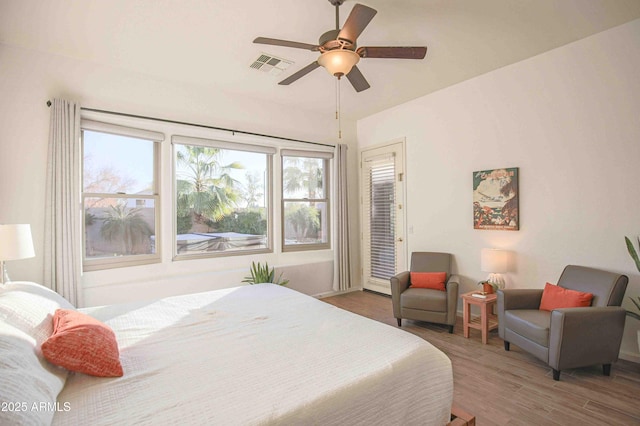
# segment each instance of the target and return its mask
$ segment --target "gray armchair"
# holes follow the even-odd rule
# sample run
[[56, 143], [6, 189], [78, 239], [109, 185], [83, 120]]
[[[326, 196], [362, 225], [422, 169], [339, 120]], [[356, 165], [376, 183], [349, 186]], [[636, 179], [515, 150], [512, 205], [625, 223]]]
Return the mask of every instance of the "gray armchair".
[[628, 281], [627, 276], [591, 268], [569, 265], [564, 270], [557, 285], [569, 289], [594, 294], [591, 306], [585, 307], [556, 309], [550, 312], [539, 310], [543, 290], [511, 289], [498, 291], [497, 296], [499, 327], [499, 335], [504, 341], [505, 350], [509, 351], [511, 342], [548, 364], [552, 368], [554, 380], [559, 380], [561, 369], [584, 367], [602, 363], [604, 375], [610, 375], [611, 363], [617, 361], [625, 322], [626, 311], [621, 306]]
[[[451, 254], [431, 252], [414, 252], [411, 256], [411, 263], [410, 270], [398, 274], [390, 279], [392, 296], [393, 312], [400, 328], [403, 318], [434, 323], [449, 325], [449, 333], [453, 333], [456, 317], [459, 281], [457, 275], [451, 275]], [[410, 272], [446, 272], [447, 278], [445, 283], [446, 291], [422, 288], [410, 288]]]

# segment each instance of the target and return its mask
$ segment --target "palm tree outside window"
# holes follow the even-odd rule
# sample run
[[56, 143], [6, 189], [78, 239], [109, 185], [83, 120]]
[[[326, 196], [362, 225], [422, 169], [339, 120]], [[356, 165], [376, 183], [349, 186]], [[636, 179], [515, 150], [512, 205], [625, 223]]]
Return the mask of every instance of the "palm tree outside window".
[[[201, 145], [176, 142], [174, 137], [175, 194], [176, 256], [214, 256], [228, 253], [265, 251], [270, 249], [269, 236], [269, 205], [268, 190], [271, 154], [263, 152], [252, 152], [250, 147], [239, 145], [242, 149], [229, 149], [216, 146], [216, 141], [206, 141]], [[178, 141], [191, 139], [184, 137], [177, 137]]]

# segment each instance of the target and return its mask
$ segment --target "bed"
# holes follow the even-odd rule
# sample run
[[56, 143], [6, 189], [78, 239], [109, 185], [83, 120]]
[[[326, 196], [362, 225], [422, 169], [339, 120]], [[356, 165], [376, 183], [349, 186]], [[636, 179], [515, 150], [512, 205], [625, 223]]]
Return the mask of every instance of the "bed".
[[[246, 286], [144, 302], [88, 308], [80, 310], [112, 327], [117, 339], [124, 376], [116, 378], [105, 378], [73, 373], [52, 365], [43, 359], [38, 347], [51, 333], [51, 316], [57, 308], [69, 308], [68, 303], [54, 292], [34, 283], [13, 283], [0, 290], [0, 373], [2, 377], [0, 400], [26, 404], [5, 407], [0, 413], [0, 424], [10, 423], [67, 425], [160, 424], [222, 424], [229, 425], [290, 424], [443, 425], [449, 421], [453, 395], [452, 366], [447, 356], [424, 340], [401, 330], [345, 311], [290, 289], [272, 284]], [[51, 397], [49, 405], [41, 404]]]

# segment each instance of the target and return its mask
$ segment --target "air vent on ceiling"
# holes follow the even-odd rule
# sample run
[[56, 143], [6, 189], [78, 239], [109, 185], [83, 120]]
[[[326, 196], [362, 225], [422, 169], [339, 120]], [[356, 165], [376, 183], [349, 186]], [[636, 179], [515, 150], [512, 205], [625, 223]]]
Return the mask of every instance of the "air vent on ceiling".
[[281, 58], [268, 54], [262, 53], [249, 67], [266, 73], [277, 75], [281, 73], [293, 63], [293, 61], [288, 60]]

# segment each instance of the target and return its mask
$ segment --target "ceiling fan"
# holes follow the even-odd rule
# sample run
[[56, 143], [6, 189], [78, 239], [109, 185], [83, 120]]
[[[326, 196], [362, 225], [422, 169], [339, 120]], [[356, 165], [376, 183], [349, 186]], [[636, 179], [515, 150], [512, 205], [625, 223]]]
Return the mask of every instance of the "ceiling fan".
[[336, 29], [328, 31], [321, 35], [317, 45], [277, 39], [261, 37], [255, 38], [254, 43], [297, 48], [320, 52], [318, 59], [280, 82], [279, 85], [289, 85], [322, 65], [331, 74], [339, 79], [345, 74], [356, 91], [360, 92], [369, 88], [369, 84], [356, 65], [361, 58], [410, 59], [424, 59], [428, 47], [357, 47], [356, 42], [358, 37], [376, 14], [376, 10], [361, 4], [355, 4], [342, 29], [339, 28], [339, 7], [345, 0], [327, 0], [335, 6], [336, 16]]

